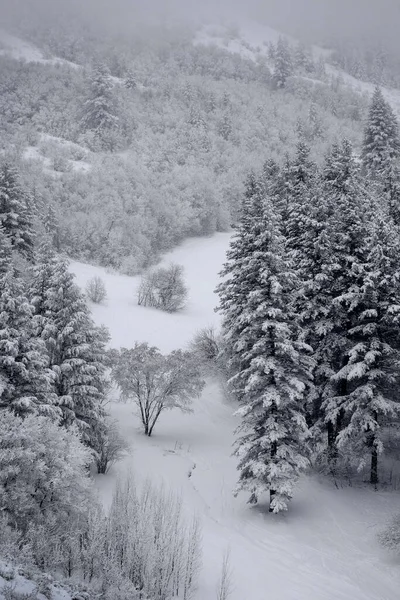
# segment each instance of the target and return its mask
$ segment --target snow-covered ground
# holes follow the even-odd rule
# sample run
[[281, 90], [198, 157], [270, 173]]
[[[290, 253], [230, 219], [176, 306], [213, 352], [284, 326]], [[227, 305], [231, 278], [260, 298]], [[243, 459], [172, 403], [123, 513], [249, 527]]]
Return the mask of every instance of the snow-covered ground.
[[[4, 600], [9, 597], [10, 591], [15, 594], [14, 598], [19, 598], [22, 600], [33, 597], [37, 600], [48, 600], [48, 596], [38, 592], [38, 588], [37, 581], [19, 573], [18, 569], [7, 563], [6, 561], [0, 560], [0, 600]], [[50, 585], [51, 593], [51, 600], [71, 600], [72, 595], [61, 585], [55, 583]], [[36, 574], [39, 580], [40, 575]]]
[[[188, 514], [198, 513], [202, 519], [204, 559], [197, 600], [213, 600], [223, 554], [229, 548], [235, 588], [230, 600], [398, 600], [400, 587], [400, 566], [381, 550], [376, 540], [376, 533], [399, 508], [399, 494], [348, 487], [338, 490], [328, 481], [320, 481], [316, 478], [303, 478], [288, 513], [275, 516], [268, 513], [265, 506], [250, 507], [245, 496], [233, 497], [232, 492], [237, 477], [235, 460], [231, 455], [237, 418], [233, 416], [234, 406], [227, 404], [217, 384], [210, 381], [200, 399], [195, 401], [193, 414], [185, 415], [175, 412], [164, 414], [150, 439], [142, 434], [131, 404], [113, 403], [111, 409], [131, 447], [129, 454], [106, 476], [98, 477], [97, 484], [105, 504], [109, 504], [116, 479], [131, 470], [138, 481], [148, 478], [172, 488], [182, 495], [184, 507]], [[139, 279], [108, 273], [103, 269], [72, 262], [71, 268], [82, 287], [93, 275], [101, 275], [107, 287], [108, 298], [104, 306], [92, 306], [95, 321], [109, 326], [114, 346], [130, 346], [136, 341], [147, 341], [165, 351], [185, 346], [197, 330], [207, 324], [218, 323], [219, 316], [213, 310], [217, 300], [213, 293], [229, 241], [229, 234], [220, 234], [210, 238], [188, 240], [164, 259], [184, 265], [190, 292], [190, 302], [182, 314], [172, 315], [136, 306], [135, 291]]]
[[[233, 53], [238, 54], [245, 58], [255, 61], [261, 59], [266, 60], [270, 67], [274, 66], [268, 60], [268, 42], [276, 43], [282, 34], [266, 25], [249, 20], [243, 21], [236, 27], [232, 27], [207, 25], [198, 31], [194, 40], [194, 44], [207, 45], [214, 45]], [[371, 83], [361, 81], [327, 63], [326, 70], [328, 74], [334, 77], [340, 76], [343, 84], [361, 93], [372, 95], [375, 86]], [[389, 88], [382, 88], [384, 95], [399, 118], [400, 116], [400, 90]], [[317, 59], [321, 57], [326, 59], [331, 51], [317, 46], [312, 46], [313, 55]], [[292, 45], [297, 43], [295, 39], [285, 35]]]
[[80, 68], [80, 65], [57, 57], [46, 58], [43, 52], [36, 46], [0, 28], [0, 54], [9, 56], [17, 60], [22, 60], [28, 62], [39, 63], [51, 65], [61, 64], [70, 66], [72, 68]]

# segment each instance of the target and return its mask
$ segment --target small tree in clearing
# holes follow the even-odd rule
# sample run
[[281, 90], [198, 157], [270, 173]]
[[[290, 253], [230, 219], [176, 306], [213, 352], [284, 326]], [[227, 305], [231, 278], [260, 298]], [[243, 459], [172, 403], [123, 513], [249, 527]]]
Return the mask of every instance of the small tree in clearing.
[[117, 421], [109, 419], [108, 417], [104, 419], [99, 428], [94, 446], [95, 452], [96, 452], [95, 461], [98, 473], [102, 474], [106, 474], [113, 465], [124, 456], [129, 449], [129, 446], [122, 436], [119, 430]]
[[221, 570], [221, 574], [217, 585], [216, 592], [216, 600], [227, 600], [232, 595], [233, 591], [232, 579], [233, 573], [230, 564], [230, 553], [229, 548], [224, 554], [222, 562]]
[[103, 281], [100, 277], [96, 276], [88, 281], [86, 288], [86, 294], [89, 299], [94, 303], [99, 304], [104, 301], [107, 295], [105, 285]]
[[145, 434], [151, 436], [156, 422], [163, 411], [168, 409], [177, 408], [185, 412], [190, 412], [190, 403], [193, 398], [199, 396], [204, 386], [199, 367], [196, 363], [192, 354], [177, 350], [164, 357], [156, 347], [151, 347], [146, 343], [137, 343], [134, 348], [130, 349], [123, 348], [119, 351], [113, 351], [112, 356], [113, 361], [112, 376], [121, 389], [123, 398], [133, 400], [138, 407]]
[[183, 267], [180, 265], [172, 264], [167, 267], [160, 267], [143, 275], [137, 294], [138, 304], [156, 308], [170, 312], [175, 312], [183, 308], [187, 299], [188, 291], [183, 278]]

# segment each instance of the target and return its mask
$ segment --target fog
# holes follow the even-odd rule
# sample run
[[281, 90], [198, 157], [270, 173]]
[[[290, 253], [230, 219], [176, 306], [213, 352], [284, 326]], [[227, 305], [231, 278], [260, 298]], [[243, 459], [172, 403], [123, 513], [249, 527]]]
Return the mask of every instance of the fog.
[[14, 22], [18, 19], [25, 21], [31, 19], [50, 24], [53, 19], [62, 19], [72, 14], [94, 24], [101, 24], [117, 31], [125, 32], [134, 24], [146, 22], [177, 24], [187, 21], [224, 19], [237, 22], [244, 18], [255, 18], [294, 36], [320, 43], [328, 43], [332, 37], [339, 38], [372, 39], [384, 42], [400, 51], [400, 41], [398, 33], [400, 26], [400, 0], [395, 0], [0, 0], [0, 24]]

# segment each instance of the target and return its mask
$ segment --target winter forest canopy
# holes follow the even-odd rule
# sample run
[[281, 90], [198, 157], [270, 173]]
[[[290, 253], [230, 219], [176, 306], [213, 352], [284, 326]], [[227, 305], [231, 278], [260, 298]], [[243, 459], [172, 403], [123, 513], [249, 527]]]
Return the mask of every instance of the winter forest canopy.
[[[366, 524], [349, 538], [349, 563], [355, 548], [367, 547], [364, 563], [376, 562], [384, 588], [351, 588], [354, 598], [381, 599], [400, 589], [400, 394], [400, 66], [393, 26], [400, 18], [388, 0], [381, 21], [373, 26], [377, 8], [372, 1], [359, 16], [358, 7], [339, 6], [345, 25], [332, 17], [332, 2], [251, 2], [244, 17], [239, 2], [219, 7], [153, 3], [153, 14], [142, 1], [94, 2], [0, 2], [0, 599], [109, 600], [245, 600], [260, 600], [261, 588], [243, 589], [245, 554], [233, 556], [254, 536], [249, 562], [259, 553], [263, 572], [268, 552], [258, 553], [269, 535], [272, 549], [279, 545], [276, 527], [291, 527], [298, 544], [313, 526], [313, 495], [320, 488], [332, 514], [355, 494], [369, 509]], [[183, 264], [169, 258], [182, 243], [209, 246], [218, 236], [229, 241], [224, 264], [207, 252]], [[306, 596], [307, 584], [300, 578], [283, 598], [326, 600], [333, 596]], [[316, 561], [342, 523], [330, 530], [323, 515]], [[203, 272], [214, 297], [203, 299], [200, 280]], [[122, 324], [131, 337], [127, 346], [114, 334]], [[295, 575], [297, 567], [289, 561], [284, 568]], [[245, 538], [234, 537], [250, 523]], [[293, 545], [293, 557], [304, 550]]]

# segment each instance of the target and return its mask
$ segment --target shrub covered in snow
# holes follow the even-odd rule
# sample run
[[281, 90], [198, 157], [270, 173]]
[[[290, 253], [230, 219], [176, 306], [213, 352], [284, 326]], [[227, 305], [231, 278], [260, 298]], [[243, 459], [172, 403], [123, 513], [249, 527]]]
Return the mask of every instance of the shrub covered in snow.
[[98, 473], [106, 474], [115, 463], [123, 457], [129, 446], [121, 435], [116, 421], [108, 418], [103, 421], [103, 425], [98, 434], [95, 446], [96, 455], [95, 460]]
[[103, 302], [106, 298], [107, 294], [105, 285], [103, 281], [99, 276], [95, 276], [89, 280], [86, 286], [86, 294], [89, 299], [94, 303], [99, 304]]
[[379, 535], [378, 537], [381, 544], [390, 551], [391, 551], [400, 556], [400, 515], [397, 515]]
[[49, 531], [62, 531], [68, 521], [80, 521], [84, 514], [90, 498], [90, 487], [86, 472], [87, 466], [92, 459], [91, 452], [83, 446], [75, 429], [63, 429], [45, 417], [29, 416], [23, 419], [3, 410], [0, 421], [0, 506], [9, 521], [23, 533], [38, 527], [44, 527]]
[[187, 299], [188, 291], [183, 279], [183, 267], [180, 265], [172, 264], [168, 267], [161, 267], [145, 274], [142, 278], [137, 294], [138, 304], [156, 308], [170, 312], [176, 312], [183, 308]]

